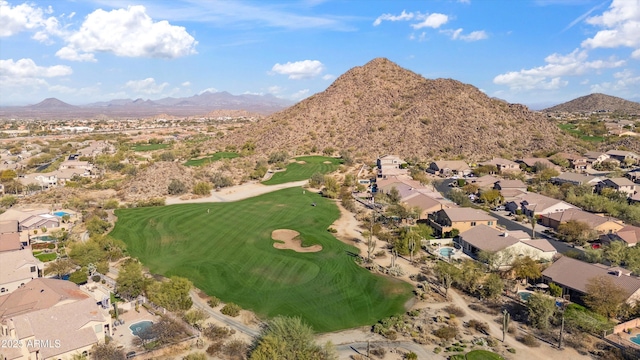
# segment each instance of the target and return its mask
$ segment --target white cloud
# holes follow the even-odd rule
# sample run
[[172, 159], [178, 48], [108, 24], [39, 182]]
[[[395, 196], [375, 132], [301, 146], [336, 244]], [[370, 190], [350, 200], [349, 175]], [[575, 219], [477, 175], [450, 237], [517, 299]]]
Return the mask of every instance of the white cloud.
[[303, 89], [291, 95], [290, 98], [294, 100], [301, 100], [309, 96], [309, 89]]
[[246, 91], [242, 94], [247, 95], [253, 95], [262, 96], [265, 94], [261, 92], [256, 92]]
[[180, 86], [185, 87], [190, 87], [191, 85], [192, 84], [188, 81], [186, 81], [180, 84], [182, 85]]
[[33, 30], [42, 27], [45, 20], [44, 11], [40, 8], [33, 7], [31, 4], [26, 3], [12, 7], [7, 1], [0, 1], [0, 37], [6, 37], [11, 36], [23, 31]]
[[632, 52], [631, 57], [635, 59], [639, 59], [640, 61], [640, 49], [638, 49]]
[[415, 24], [410, 25], [415, 29], [420, 29], [425, 27], [434, 28], [438, 28], [445, 24], [449, 21], [449, 17], [446, 15], [438, 13], [432, 13], [424, 18], [422, 22]]
[[322, 79], [328, 81], [332, 80], [336, 78], [336, 76], [331, 74], [327, 74], [323, 76]]
[[562, 80], [561, 76], [577, 76], [582, 75], [591, 70], [596, 70], [619, 67], [624, 65], [626, 61], [613, 59], [603, 60], [587, 61], [588, 56], [585, 50], [576, 49], [571, 53], [566, 55], [562, 55], [555, 53], [545, 58], [546, 65], [516, 72], [510, 72], [496, 76], [493, 81], [495, 84], [508, 86], [513, 90], [548, 89], [556, 89], [567, 85], [568, 81]]
[[593, 84], [590, 91], [595, 92], [605, 93], [616, 92], [636, 91], [640, 85], [640, 75], [636, 75], [631, 69], [626, 69], [619, 72], [614, 73], [613, 78], [614, 76], [615, 81], [609, 82], [605, 82], [598, 84]]
[[283, 75], [288, 75], [289, 79], [295, 79], [295, 80], [312, 78], [317, 76], [321, 74], [324, 70], [324, 65], [320, 61], [316, 60], [305, 60], [301, 61], [293, 62], [288, 62], [284, 64], [277, 63], [272, 67], [271, 72]]
[[14, 62], [14, 59], [0, 60], [0, 78], [4, 79], [7, 78], [34, 78], [45, 77], [47, 78], [71, 75], [73, 71], [69, 66], [61, 65], [56, 65], [48, 67], [38, 66], [32, 59], [24, 58]]
[[165, 82], [166, 83], [158, 84], [156, 83], [154, 78], [147, 78], [142, 80], [134, 80], [128, 81], [125, 85], [125, 87], [130, 89], [134, 91], [135, 93], [140, 94], [158, 94], [162, 92], [169, 84]]
[[587, 18], [586, 23], [603, 28], [603, 30], [598, 31], [594, 37], [586, 39], [582, 42], [582, 46], [588, 48], [614, 48], [622, 46], [629, 47], [636, 49], [640, 48], [640, 0], [613, 0], [608, 10], [601, 15]]
[[413, 19], [415, 15], [413, 12], [408, 13], [404, 10], [403, 10], [400, 15], [395, 15], [387, 13], [380, 16], [374, 21], [373, 26], [377, 26], [381, 24], [383, 20], [384, 21], [407, 21]]
[[219, 91], [215, 88], [211, 87], [209, 88], [207, 88], [203, 90], [198, 93], [200, 95], [206, 92], [215, 93]]
[[[66, 36], [67, 48], [62, 54], [72, 54], [70, 50], [81, 53], [109, 52], [119, 56], [132, 57], [175, 58], [196, 53], [195, 48], [197, 42], [191, 35], [187, 33], [184, 27], [171, 25], [166, 21], [154, 22], [146, 13], [145, 6], [130, 6], [126, 9], [116, 9], [109, 12], [99, 9], [88, 15], [79, 30]], [[84, 54], [77, 57], [80, 59], [84, 58]]]
[[275, 95], [280, 93], [285, 89], [279, 86], [275, 85], [267, 88], [267, 91], [270, 93]]
[[74, 61], [80, 61], [95, 62], [97, 61], [92, 53], [85, 53], [79, 54], [75, 49], [68, 47], [64, 47], [57, 51], [55, 55], [60, 58], [65, 60]]
[[448, 35], [454, 40], [461, 40], [469, 42], [483, 40], [488, 38], [488, 34], [483, 30], [478, 31], [474, 31], [468, 34], [467, 35], [463, 34], [463, 27], [455, 30], [441, 30], [440, 32]]

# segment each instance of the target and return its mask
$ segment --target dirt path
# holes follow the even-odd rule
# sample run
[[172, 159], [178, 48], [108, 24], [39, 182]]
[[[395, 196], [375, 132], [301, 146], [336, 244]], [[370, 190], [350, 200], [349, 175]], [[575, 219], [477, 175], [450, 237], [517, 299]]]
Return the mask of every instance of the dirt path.
[[175, 197], [170, 197], [165, 200], [166, 205], [193, 203], [222, 202], [231, 202], [249, 198], [275, 191], [288, 188], [305, 186], [308, 182], [308, 180], [304, 180], [302, 181], [292, 182], [281, 184], [268, 186], [257, 182], [251, 182], [239, 185], [221, 189], [220, 191], [213, 191], [210, 196], [199, 198], [193, 198], [191, 199]]

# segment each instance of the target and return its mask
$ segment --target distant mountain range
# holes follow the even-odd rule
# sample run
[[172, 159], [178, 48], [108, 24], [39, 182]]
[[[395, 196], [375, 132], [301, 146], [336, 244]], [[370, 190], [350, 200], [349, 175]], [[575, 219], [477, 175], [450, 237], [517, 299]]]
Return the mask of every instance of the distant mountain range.
[[233, 95], [227, 92], [205, 92], [191, 97], [177, 98], [169, 97], [157, 100], [131, 99], [118, 99], [105, 102], [98, 102], [80, 106], [71, 105], [55, 98], [48, 98], [34, 105], [14, 107], [0, 107], [0, 118], [23, 118], [46, 119], [91, 117], [101, 115], [117, 117], [143, 117], [164, 114], [176, 116], [192, 116], [203, 115], [216, 110], [242, 110], [267, 115], [281, 110], [295, 103], [270, 95], [253, 95], [249, 94]]
[[620, 98], [599, 93], [596, 93], [585, 96], [542, 110], [545, 112], [565, 112], [582, 113], [605, 112], [616, 112], [629, 115], [640, 115], [640, 103], [627, 100]]
[[475, 87], [452, 79], [427, 79], [384, 58], [378, 58], [348, 71], [335, 80], [327, 89], [269, 117], [227, 134], [222, 141], [231, 144], [240, 144], [253, 138], [259, 152], [266, 153], [276, 150], [285, 150], [299, 154], [311, 151], [320, 151], [331, 148], [338, 150], [350, 149], [353, 153], [372, 158], [386, 154], [396, 154], [406, 158], [431, 159], [459, 157], [468, 161], [489, 159], [495, 156], [514, 157], [523, 156], [542, 149], [560, 149], [570, 142], [560, 131], [556, 125], [541, 113], [531, 111], [525, 106], [491, 98]]

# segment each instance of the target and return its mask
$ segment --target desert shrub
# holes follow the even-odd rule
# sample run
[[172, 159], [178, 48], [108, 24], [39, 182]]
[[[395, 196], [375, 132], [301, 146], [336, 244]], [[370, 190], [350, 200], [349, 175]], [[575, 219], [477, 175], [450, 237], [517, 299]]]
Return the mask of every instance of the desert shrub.
[[91, 277], [92, 281], [97, 282], [99, 282], [101, 279], [100, 275], [94, 275]]
[[[222, 188], [232, 186], [234, 185], [233, 179], [229, 177], [224, 175], [220, 172], [215, 172], [217, 173], [212, 174], [210, 180], [217, 188]], [[264, 176], [264, 174], [261, 175]], [[266, 174], [266, 169], [265, 172]]]
[[489, 347], [497, 347], [499, 344], [498, 340], [492, 337], [488, 336], [489, 337], [485, 338], [486, 342]]
[[198, 195], [209, 195], [211, 190], [211, 186], [209, 183], [205, 182], [199, 182], [194, 185], [193, 190], [193, 194]]
[[191, 353], [184, 357], [183, 356], [183, 360], [205, 360], [207, 359], [206, 354], [202, 353]]
[[222, 314], [233, 317], [237, 317], [240, 313], [241, 308], [239, 305], [232, 303], [227, 303], [220, 311]]
[[333, 233], [337, 233], [337, 229], [333, 228], [334, 227], [329, 227], [327, 230], [328, 232]]
[[434, 348], [433, 352], [436, 354], [439, 354], [442, 350], [443, 349], [439, 347], [435, 347], [437, 348]]
[[386, 349], [382, 347], [377, 347], [371, 350], [371, 354], [380, 358], [384, 358], [386, 354]]
[[540, 343], [536, 337], [530, 334], [527, 334], [518, 339], [518, 340], [524, 344], [530, 347], [539, 347], [540, 345]]
[[417, 354], [413, 352], [410, 352], [405, 355], [405, 359], [410, 360], [417, 360], [418, 358]]
[[221, 300], [215, 296], [212, 296], [208, 301], [208, 305], [213, 308], [218, 306], [221, 302]]
[[482, 322], [474, 319], [471, 319], [467, 324], [468, 327], [474, 329], [479, 332], [484, 334], [488, 334], [489, 328], [488, 324], [486, 322]]
[[222, 350], [224, 354], [228, 356], [232, 359], [244, 359], [246, 354], [248, 350], [248, 344], [243, 341], [238, 339], [234, 339], [224, 344], [224, 345]]
[[223, 342], [221, 341], [217, 341], [215, 342], [214, 342], [210, 345], [209, 346], [206, 351], [210, 356], [215, 356], [221, 353], [223, 348]]
[[462, 317], [466, 315], [465, 311], [461, 308], [455, 305], [449, 305], [443, 309], [449, 314], [454, 315], [457, 317]]
[[514, 354], [516, 353], [516, 349], [512, 348], [508, 348], [507, 351], [510, 353]]
[[202, 331], [203, 335], [209, 340], [222, 340], [227, 338], [236, 332], [228, 328], [215, 325], [211, 324]]
[[187, 189], [186, 190], [186, 185], [181, 181], [177, 179], [172, 179], [169, 185], [168, 186], [168, 194], [173, 195], [179, 195], [185, 193]]
[[456, 327], [450, 326], [444, 326], [434, 331], [434, 335], [442, 339], [449, 340], [453, 338], [458, 334], [458, 330]]

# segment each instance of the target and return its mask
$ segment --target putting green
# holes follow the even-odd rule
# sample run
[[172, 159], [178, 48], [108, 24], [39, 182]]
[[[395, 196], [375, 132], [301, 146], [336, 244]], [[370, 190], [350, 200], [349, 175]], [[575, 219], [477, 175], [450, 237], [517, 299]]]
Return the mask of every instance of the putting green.
[[[262, 317], [281, 315], [299, 315], [317, 331], [324, 332], [372, 324], [380, 319], [404, 311], [404, 305], [411, 296], [411, 285], [398, 280], [372, 274], [356, 264], [349, 253], [357, 252], [356, 248], [345, 244], [336, 239], [326, 230], [340, 214], [334, 202], [299, 188], [291, 188], [232, 203], [211, 203], [117, 210], [118, 221], [110, 235], [125, 242], [131, 255], [139, 258], [152, 272], [168, 276], [177, 275], [189, 278], [199, 288], [228, 302], [233, 302], [252, 310]], [[319, 244], [323, 247], [321, 252], [304, 253], [274, 248], [271, 233], [278, 229], [290, 229], [299, 232], [303, 247]]]

